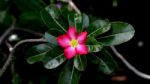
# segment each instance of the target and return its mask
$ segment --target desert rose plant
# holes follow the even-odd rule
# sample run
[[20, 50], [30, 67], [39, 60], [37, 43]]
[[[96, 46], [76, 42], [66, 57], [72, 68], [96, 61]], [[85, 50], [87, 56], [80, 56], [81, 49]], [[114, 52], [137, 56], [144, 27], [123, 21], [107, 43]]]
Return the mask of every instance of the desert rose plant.
[[[111, 22], [107, 19], [95, 19], [89, 18], [89, 16], [84, 13], [79, 13], [69, 9], [68, 6], [61, 4], [61, 7], [56, 4], [51, 4], [41, 11], [41, 17], [43, 21], [48, 28], [49, 28], [44, 37], [45, 38], [47, 42], [45, 43], [39, 44], [29, 49], [28, 54], [27, 62], [30, 64], [33, 64], [37, 62], [43, 62], [44, 67], [47, 69], [54, 69], [63, 64], [64, 68], [60, 74], [58, 81], [58, 84], [78, 84], [81, 74], [81, 72], [86, 70], [87, 62], [92, 61], [89, 63], [93, 63], [97, 65], [99, 71], [100, 71], [106, 74], [111, 74], [117, 68], [117, 64], [107, 49], [109, 46], [118, 45], [125, 42], [129, 41], [134, 35], [135, 32], [132, 26], [133, 25], [127, 24], [129, 23], [119, 21]], [[30, 53], [34, 51], [34, 54]]]
[[[85, 73], [88, 71], [96, 73], [95, 75], [98, 75], [97, 79], [99, 80], [100, 74], [112, 75], [118, 69], [118, 65], [113, 57], [112, 52], [131, 70], [139, 76], [143, 75], [141, 77], [150, 79], [150, 76], [146, 75], [142, 73], [137, 70], [129, 63], [115, 50], [114, 46], [124, 43], [132, 39], [134, 35], [135, 31], [132, 25], [126, 22], [118, 21], [112, 21], [107, 18], [98, 18], [101, 16], [95, 16], [91, 13], [93, 9], [89, 9], [88, 14], [81, 12], [72, 0], [0, 0], [0, 35], [1, 33], [0, 40], [0, 79], [2, 79], [2, 83], [0, 80], [0, 84], [31, 84], [47, 84], [47, 82], [55, 81], [56, 82], [51, 84], [59, 83], [57, 84], [77, 84], [82, 82], [84, 78]], [[113, 0], [113, 8], [118, 6], [117, 0]], [[100, 10], [96, 10], [97, 13]], [[93, 76], [90, 77], [93, 78]]]

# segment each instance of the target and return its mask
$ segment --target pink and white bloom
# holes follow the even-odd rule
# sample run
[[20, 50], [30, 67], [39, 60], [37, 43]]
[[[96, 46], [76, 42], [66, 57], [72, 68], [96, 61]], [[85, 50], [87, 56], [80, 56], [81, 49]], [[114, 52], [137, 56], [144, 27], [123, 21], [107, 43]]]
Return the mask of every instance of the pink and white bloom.
[[87, 32], [86, 31], [82, 32], [79, 34], [77, 32], [75, 27], [69, 27], [69, 28], [66, 34], [61, 35], [57, 37], [57, 42], [58, 42], [60, 46], [64, 48], [64, 53], [67, 59], [70, 59], [77, 55], [84, 55], [88, 53], [88, 49], [86, 45], [85, 44], [87, 36]]

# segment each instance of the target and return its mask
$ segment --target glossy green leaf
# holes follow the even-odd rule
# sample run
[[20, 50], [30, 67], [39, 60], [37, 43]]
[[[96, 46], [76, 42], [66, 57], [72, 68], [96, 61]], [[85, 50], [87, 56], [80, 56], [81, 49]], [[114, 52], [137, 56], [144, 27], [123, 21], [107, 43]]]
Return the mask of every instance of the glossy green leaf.
[[86, 14], [82, 14], [72, 13], [74, 14], [69, 14], [68, 16], [68, 20], [69, 26], [73, 26], [76, 27], [78, 32], [81, 32], [83, 29], [88, 27], [89, 25], [89, 19], [87, 15]]
[[31, 56], [39, 54], [49, 50], [52, 49], [49, 44], [45, 43], [37, 45], [36, 45], [30, 48], [28, 51], [27, 55]]
[[41, 11], [41, 17], [44, 22], [49, 28], [49, 29], [54, 28], [58, 28], [64, 31], [65, 33], [66, 31], [66, 29], [64, 29], [68, 27], [67, 26], [65, 22], [61, 19], [61, 13], [59, 9], [54, 5], [51, 5], [47, 7]]
[[68, 17], [68, 22], [69, 26], [71, 26], [75, 27], [75, 22], [74, 17], [75, 19], [75, 14], [69, 14]]
[[96, 45], [85, 45], [87, 46], [90, 53], [94, 52], [98, 52], [102, 50], [103, 46], [104, 45], [98, 44], [94, 44]]
[[37, 12], [26, 12], [22, 13], [19, 17], [19, 22], [23, 24], [32, 23], [30, 22], [34, 23], [38, 23], [39, 26], [40, 24], [43, 25], [43, 24], [42, 20], [40, 16], [40, 12], [39, 11]]
[[110, 25], [109, 21], [105, 20], [97, 20], [95, 21], [89, 25], [88, 32], [89, 35], [87, 36], [95, 37], [104, 33], [108, 31], [109, 29], [110, 31], [111, 23]]
[[54, 48], [53, 48], [48, 45], [44, 44], [40, 44], [40, 45], [35, 46], [30, 49], [30, 52], [27, 53], [32, 54], [32, 56], [28, 58], [27, 57], [27, 61], [30, 65], [31, 64], [41, 61], [44, 63], [44, 67], [48, 69], [52, 69], [57, 67], [63, 63], [66, 59], [64, 55], [62, 50], [61, 49], [56, 47]]
[[69, 14], [68, 16], [68, 20], [69, 26], [72, 26], [76, 28], [79, 33], [82, 29], [82, 15], [80, 14], [75, 13], [73, 14]]
[[49, 14], [44, 8], [40, 13], [41, 13], [41, 17], [44, 23], [49, 29], [53, 28], [57, 28], [58, 27], [56, 23], [54, 22], [52, 18]]
[[45, 38], [51, 45], [52, 46], [54, 47], [58, 45], [57, 42], [56, 37], [46, 32], [45, 34]]
[[56, 28], [52, 28], [47, 31], [48, 33], [49, 34], [54, 35], [52, 36], [58, 37], [58, 36], [63, 34], [65, 33], [61, 30]]
[[83, 13], [82, 16], [82, 28], [88, 28], [89, 26], [89, 19], [88, 15], [87, 15]]
[[89, 45], [94, 45], [98, 43], [96, 39], [93, 37], [87, 37], [86, 44]]
[[99, 42], [97, 42], [97, 40], [93, 37], [88, 37], [86, 43], [87, 48], [88, 46], [88, 50], [91, 54], [91, 52], [97, 52], [101, 51], [102, 47], [103, 49], [103, 44]]
[[118, 1], [117, 0], [113, 0], [112, 5], [113, 7], [117, 7], [118, 5]]
[[12, 17], [8, 12], [4, 10], [5, 11], [0, 11], [0, 18], [1, 30], [3, 28], [2, 25], [4, 25], [8, 26], [12, 24]]
[[69, 5], [62, 5], [61, 10], [60, 8], [61, 12], [61, 13], [64, 18], [68, 18], [69, 15], [72, 15], [76, 13], [74, 10], [70, 10], [68, 6]]
[[77, 70], [76, 69], [72, 64], [71, 62], [68, 62], [65, 66], [63, 71], [61, 73], [59, 77], [58, 84], [78, 84], [79, 83], [80, 75], [81, 73]]
[[104, 47], [105, 46], [117, 45], [128, 41], [133, 37], [135, 32], [133, 26], [127, 23], [121, 22], [112, 22], [111, 27], [112, 28], [110, 33], [108, 35], [101, 37], [97, 39], [99, 42], [103, 43]]
[[43, 52], [43, 53], [33, 56], [28, 58], [27, 61], [29, 64], [33, 64], [37, 62], [42, 61], [45, 56], [47, 52]]
[[46, 53], [50, 50], [51, 50], [51, 47], [47, 44], [41, 44], [34, 46], [28, 50], [27, 55], [28, 56], [27, 61], [29, 64], [33, 64], [37, 62], [42, 61], [45, 56]]
[[20, 76], [18, 75], [20, 74], [15, 74], [13, 75], [12, 84], [20, 84], [21, 80], [22, 80]]
[[45, 68], [48, 69], [52, 69], [56, 68], [63, 63], [66, 59], [62, 50], [61, 49], [56, 47], [57, 48], [54, 48], [48, 52], [47, 51], [46, 56], [43, 61], [44, 65]]
[[111, 74], [118, 66], [115, 60], [114, 60], [109, 52], [103, 49], [99, 54], [99, 56], [92, 54], [92, 57], [91, 55], [89, 59], [93, 62], [93, 63], [98, 64], [98, 69], [102, 72], [106, 74]]
[[77, 70], [82, 71], [84, 71], [87, 65], [87, 61], [86, 56], [82, 56], [78, 55], [74, 58], [74, 66]]
[[1, 24], [4, 20], [6, 16], [6, 11], [0, 11], [0, 22]]
[[78, 32], [81, 32], [83, 28], [82, 27], [82, 15], [80, 14], [75, 14], [74, 20], [75, 22], [75, 27], [76, 27]]

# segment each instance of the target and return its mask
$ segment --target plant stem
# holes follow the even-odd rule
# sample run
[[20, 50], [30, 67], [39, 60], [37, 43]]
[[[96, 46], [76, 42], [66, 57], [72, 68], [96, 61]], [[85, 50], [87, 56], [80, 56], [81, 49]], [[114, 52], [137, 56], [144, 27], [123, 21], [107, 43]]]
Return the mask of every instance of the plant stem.
[[115, 55], [125, 64], [127, 68], [134, 72], [137, 76], [142, 77], [142, 78], [150, 80], [150, 75], [144, 73], [138, 70], [126, 60], [123, 56], [123, 55], [120, 54], [114, 46], [111, 46], [111, 48]]
[[67, 2], [71, 8], [75, 10], [78, 14], [81, 14], [80, 10], [78, 8], [74, 3], [72, 0], [62, 0], [60, 1]]
[[0, 71], [0, 78], [2, 76], [9, 65], [12, 60], [13, 55], [17, 47], [21, 45], [22, 44], [32, 42], [46, 42], [46, 40], [42, 38], [38, 39], [26, 39], [19, 42], [15, 45], [14, 46], [10, 52], [7, 59], [2, 68]]

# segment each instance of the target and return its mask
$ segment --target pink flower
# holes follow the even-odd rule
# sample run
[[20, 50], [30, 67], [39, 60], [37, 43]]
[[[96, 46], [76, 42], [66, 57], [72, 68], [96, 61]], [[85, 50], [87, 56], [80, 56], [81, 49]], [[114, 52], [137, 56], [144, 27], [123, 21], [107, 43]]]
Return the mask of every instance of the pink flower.
[[85, 31], [86, 32], [82, 32], [79, 34], [78, 35], [75, 27], [69, 27], [68, 31], [67, 32], [67, 33], [57, 37], [57, 42], [58, 42], [60, 46], [64, 48], [64, 53], [67, 59], [70, 59], [76, 56], [77, 55], [84, 55], [88, 53], [88, 49], [85, 44], [85, 43], [87, 36], [87, 32]]

